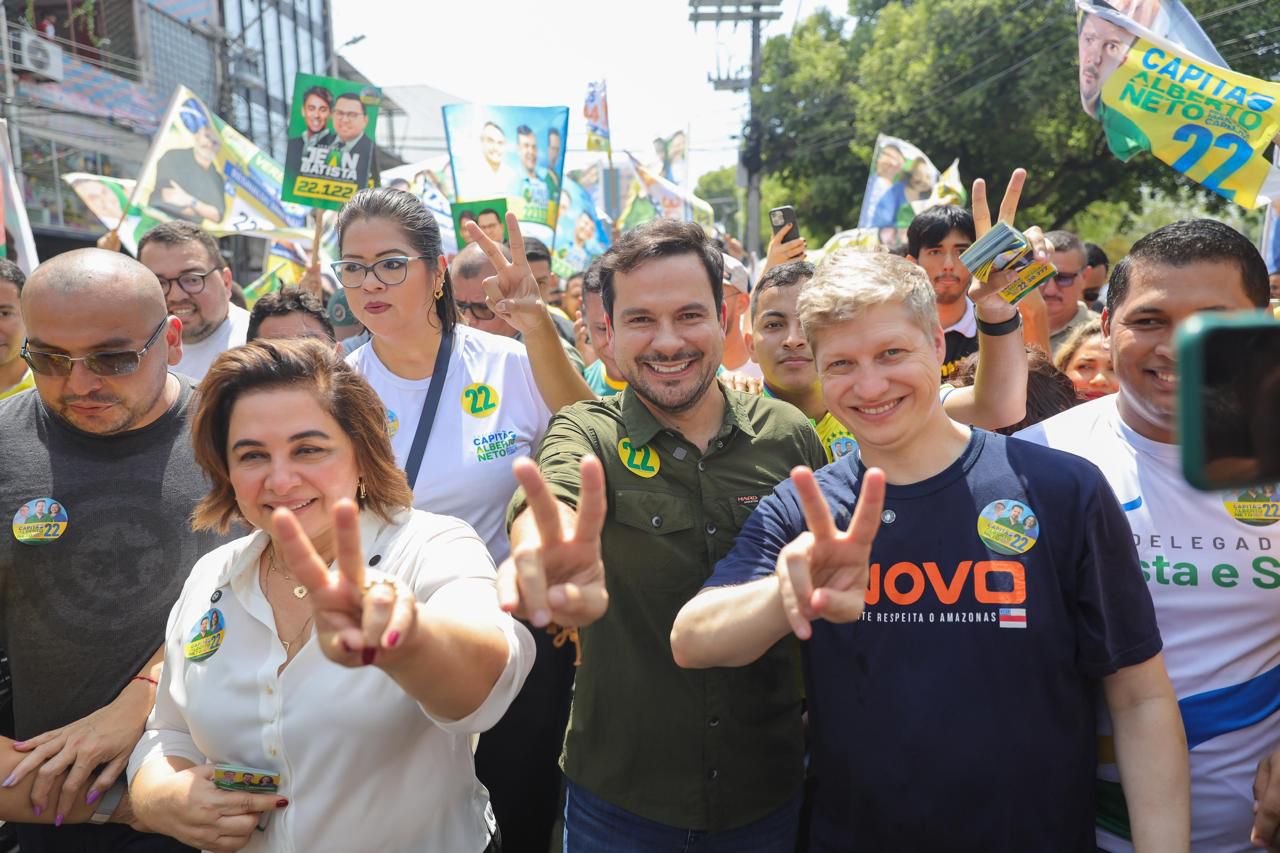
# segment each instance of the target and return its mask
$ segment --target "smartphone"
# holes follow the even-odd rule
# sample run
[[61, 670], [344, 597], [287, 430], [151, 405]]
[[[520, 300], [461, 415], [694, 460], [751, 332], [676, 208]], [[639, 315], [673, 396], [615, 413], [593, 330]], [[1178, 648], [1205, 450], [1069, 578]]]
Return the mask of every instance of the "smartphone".
[[1259, 521], [1280, 519], [1280, 438], [1280, 324], [1270, 312], [1198, 313], [1183, 323], [1177, 331], [1176, 342], [1179, 377], [1177, 425], [1185, 479], [1194, 487], [1208, 491], [1243, 489], [1249, 492], [1249, 510], [1259, 512]]
[[787, 205], [771, 209], [769, 215], [772, 231], [775, 235], [789, 223], [792, 227], [788, 233], [786, 239], [788, 241], [800, 238], [799, 228], [795, 210], [792, 206]]

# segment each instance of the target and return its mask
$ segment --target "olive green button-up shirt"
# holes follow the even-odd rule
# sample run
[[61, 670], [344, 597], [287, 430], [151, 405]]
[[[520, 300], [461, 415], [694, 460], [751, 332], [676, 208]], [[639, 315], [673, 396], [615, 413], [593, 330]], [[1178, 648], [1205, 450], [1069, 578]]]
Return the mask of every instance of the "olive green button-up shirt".
[[[683, 829], [716, 831], [745, 825], [774, 811], [799, 793], [803, 778], [798, 659], [791, 641], [782, 641], [749, 667], [686, 671], [674, 664], [669, 637], [678, 610], [697, 594], [755, 506], [798, 465], [825, 465], [825, 452], [808, 418], [789, 404], [727, 390], [723, 425], [704, 453], [677, 433], [663, 428], [630, 388], [612, 398], [569, 405], [552, 420], [537, 457], [542, 473], [555, 497], [576, 508], [580, 487], [578, 460], [588, 452], [602, 459], [610, 505], [601, 538], [610, 608], [602, 619], [580, 631], [582, 658], [561, 762], [569, 778], [601, 798], [645, 818]], [[524, 494], [516, 492], [508, 520], [524, 508]]]

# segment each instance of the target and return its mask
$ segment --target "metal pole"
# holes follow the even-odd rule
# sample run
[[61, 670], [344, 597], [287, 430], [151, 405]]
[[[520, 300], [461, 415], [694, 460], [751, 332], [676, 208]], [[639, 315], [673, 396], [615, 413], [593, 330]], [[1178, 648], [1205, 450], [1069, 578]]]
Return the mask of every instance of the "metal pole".
[[[746, 249], [752, 256], [759, 257], [761, 246], [760, 221], [761, 199], [761, 174], [757, 164], [752, 163], [748, 168], [746, 240]], [[761, 44], [762, 19], [758, 16], [752, 20], [752, 44], [749, 101], [749, 126], [754, 134], [757, 130], [755, 106], [750, 93], [759, 82], [762, 67]], [[757, 4], [754, 8], [758, 13], [760, 8]], [[752, 144], [759, 144], [753, 140]]]
[[2, 54], [4, 66], [4, 95], [3, 114], [7, 120], [12, 155], [11, 157], [17, 178], [19, 194], [22, 194], [24, 181], [20, 142], [20, 132], [17, 123], [14, 80], [9, 29], [6, 10], [0, 2], [0, 50]]

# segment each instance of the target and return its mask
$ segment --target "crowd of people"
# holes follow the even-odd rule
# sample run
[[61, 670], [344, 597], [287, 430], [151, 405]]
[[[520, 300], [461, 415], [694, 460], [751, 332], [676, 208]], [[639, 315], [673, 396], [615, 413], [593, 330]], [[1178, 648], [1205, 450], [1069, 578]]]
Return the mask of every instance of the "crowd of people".
[[[1017, 169], [996, 211], [978, 180], [969, 209], [945, 204], [918, 213], [898, 251], [835, 250], [813, 265], [799, 236], [779, 231], [759, 264], [694, 224], [661, 219], [623, 234], [585, 271], [561, 282], [545, 245], [524, 237], [511, 213], [503, 229], [467, 222], [468, 246], [447, 259], [435, 218], [416, 196], [393, 187], [361, 190], [339, 212], [335, 290], [287, 287], [243, 309], [216, 240], [189, 221], [160, 223], [140, 240], [138, 258], [98, 248], [55, 255], [29, 275], [0, 260], [0, 505], [16, 513], [0, 553], [0, 640], [12, 672], [12, 723], [0, 745], [0, 819], [17, 825], [21, 851], [334, 850], [666, 853], [670, 851], [1280, 851], [1280, 539], [1235, 501], [1189, 487], [1177, 461], [1175, 326], [1197, 312], [1265, 309], [1280, 287], [1247, 237], [1212, 219], [1173, 222], [1141, 238], [1117, 264], [1069, 231], [1023, 230], [1056, 275], [1014, 306], [999, 295], [1015, 272], [974, 280], [960, 256], [997, 221], [1013, 224], [1026, 173]], [[356, 322], [336, 330], [325, 300], [343, 298]], [[1264, 486], [1247, 500], [1280, 501]]]

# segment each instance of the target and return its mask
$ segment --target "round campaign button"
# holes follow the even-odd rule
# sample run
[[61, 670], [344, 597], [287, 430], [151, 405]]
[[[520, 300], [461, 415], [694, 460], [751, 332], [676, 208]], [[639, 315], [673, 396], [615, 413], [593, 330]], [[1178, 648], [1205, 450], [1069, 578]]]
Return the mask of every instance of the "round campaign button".
[[979, 537], [994, 552], [1006, 555], [1026, 554], [1036, 543], [1041, 529], [1038, 517], [1029, 505], [1013, 499], [1001, 499], [988, 504], [979, 515], [977, 525]]
[[221, 599], [222, 595], [222, 589], [217, 589], [211, 594], [210, 603], [217, 603]]
[[69, 520], [65, 507], [54, 498], [43, 497], [30, 500], [19, 507], [13, 519], [12, 526], [13, 535], [20, 543], [33, 545], [46, 544], [55, 541], [64, 534]]
[[197, 662], [206, 660], [217, 652], [224, 639], [226, 626], [222, 611], [216, 608], [211, 608], [202, 615], [198, 623], [194, 626], [184, 647], [184, 655], [189, 661]]
[[1272, 484], [1230, 492], [1223, 495], [1224, 505], [1229, 514], [1239, 521], [1250, 526], [1263, 527], [1272, 525], [1280, 521], [1280, 485]]
[[400, 421], [396, 413], [388, 409], [387, 412], [387, 429], [389, 438], [394, 438], [398, 431], [400, 426]]
[[499, 395], [496, 389], [486, 383], [473, 383], [465, 388], [461, 397], [461, 404], [464, 412], [478, 418], [484, 418], [493, 414], [497, 409], [499, 402]]

